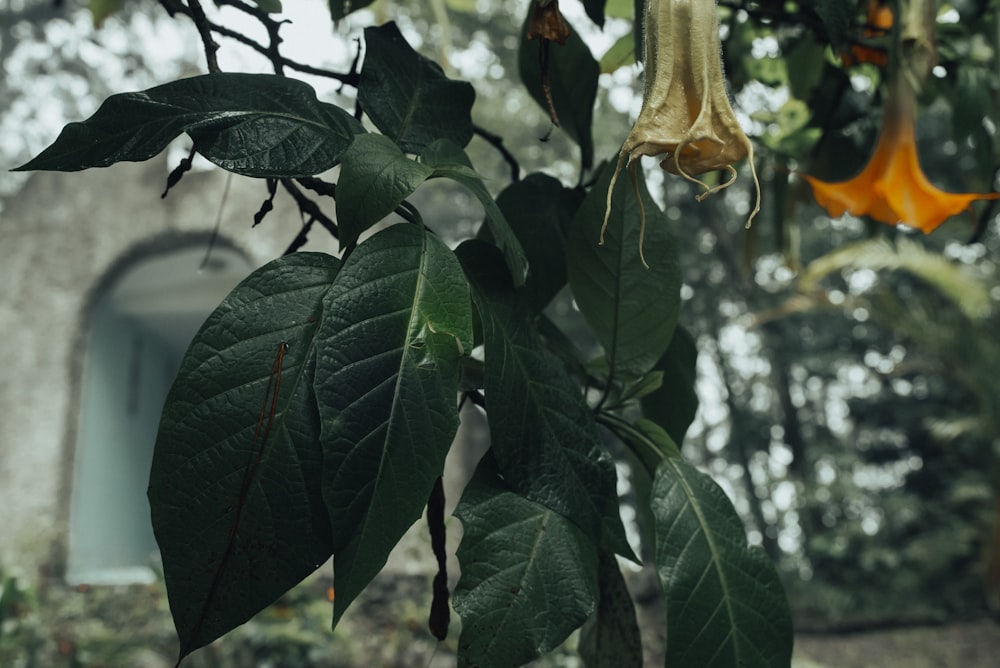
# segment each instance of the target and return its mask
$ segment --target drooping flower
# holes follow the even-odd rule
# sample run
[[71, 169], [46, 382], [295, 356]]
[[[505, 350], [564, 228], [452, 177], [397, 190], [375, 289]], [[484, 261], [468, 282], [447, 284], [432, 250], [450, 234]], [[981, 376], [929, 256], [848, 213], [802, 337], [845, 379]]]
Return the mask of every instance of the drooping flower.
[[915, 136], [916, 88], [926, 77], [934, 63], [933, 14], [923, 2], [913, 1], [903, 5], [903, 27], [896, 51], [898, 61], [890, 71], [881, 133], [874, 152], [865, 168], [854, 178], [841, 182], [827, 182], [808, 175], [802, 175], [810, 184], [817, 202], [834, 218], [848, 212], [857, 216], [865, 215], [889, 225], [904, 223], [929, 233], [949, 218], [965, 210], [977, 199], [998, 199], [1000, 193], [951, 193], [940, 190], [931, 183], [920, 167]]
[[[610, 216], [612, 193], [621, 168], [626, 165], [634, 185], [636, 177], [635, 160], [644, 156], [663, 156], [660, 167], [701, 186], [706, 190], [698, 196], [699, 202], [712, 193], [732, 185], [737, 178], [733, 163], [748, 157], [756, 191], [756, 201], [747, 221], [748, 226], [759, 210], [760, 188], [753, 162], [753, 147], [740, 126], [733, 111], [724, 82], [715, 0], [646, 0], [644, 26], [645, 79], [643, 101], [639, 116], [623, 145], [609, 186], [601, 242]], [[731, 176], [727, 181], [713, 187], [695, 177], [714, 170], [727, 170]], [[640, 233], [640, 257], [646, 265], [641, 246], [645, 221], [640, 199], [641, 224]]]
[[853, 42], [847, 47], [841, 50], [840, 54], [843, 64], [848, 67], [864, 63], [870, 63], [879, 67], [885, 67], [888, 63], [889, 56], [887, 50], [883, 47], [879, 47], [878, 43], [890, 34], [893, 24], [893, 12], [887, 0], [867, 0], [866, 11], [866, 23], [862, 31], [862, 40]]

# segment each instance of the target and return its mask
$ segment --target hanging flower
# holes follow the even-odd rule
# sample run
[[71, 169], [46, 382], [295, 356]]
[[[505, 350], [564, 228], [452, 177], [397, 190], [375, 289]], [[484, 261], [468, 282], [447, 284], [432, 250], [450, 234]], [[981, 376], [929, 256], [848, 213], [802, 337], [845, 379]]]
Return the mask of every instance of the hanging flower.
[[[634, 160], [643, 156], [663, 156], [660, 167], [701, 186], [706, 190], [698, 196], [699, 202], [712, 193], [732, 185], [736, 179], [736, 171], [731, 164], [748, 157], [756, 191], [756, 203], [748, 218], [747, 226], [759, 210], [760, 189], [753, 163], [753, 147], [735, 117], [724, 83], [715, 0], [646, 0], [644, 23], [645, 47], [645, 77], [643, 103], [639, 116], [620, 152], [616, 168], [609, 185], [601, 242], [610, 216], [612, 193], [621, 168], [626, 165], [634, 185], [636, 177]], [[696, 176], [715, 170], [727, 170], [731, 177], [723, 183], [712, 187]], [[645, 222], [640, 200], [641, 223], [640, 234], [640, 257], [646, 265], [641, 246]]]
[[967, 209], [974, 200], [1000, 198], [1000, 193], [949, 193], [936, 188], [924, 174], [919, 163], [915, 135], [916, 87], [925, 79], [934, 63], [933, 14], [925, 3], [914, 1], [903, 5], [904, 24], [897, 50], [900, 59], [889, 74], [889, 88], [884, 110], [882, 131], [872, 157], [861, 173], [848, 181], [831, 183], [803, 174], [812, 187], [816, 200], [834, 218], [848, 212], [856, 216], [866, 215], [889, 225], [906, 223], [928, 234], [949, 218]]
[[862, 40], [854, 42], [840, 52], [841, 59], [844, 65], [849, 67], [864, 63], [870, 63], [883, 69], [888, 63], [888, 53], [886, 49], [878, 45], [879, 41], [884, 39], [890, 34], [893, 24], [893, 12], [888, 0], [868, 0], [866, 8], [866, 22], [862, 32]]

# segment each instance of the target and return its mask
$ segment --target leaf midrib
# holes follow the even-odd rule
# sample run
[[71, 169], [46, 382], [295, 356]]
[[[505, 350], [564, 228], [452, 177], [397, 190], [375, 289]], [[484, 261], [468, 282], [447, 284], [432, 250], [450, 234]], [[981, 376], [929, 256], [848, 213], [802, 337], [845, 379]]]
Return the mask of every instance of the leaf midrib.
[[[679, 483], [683, 489], [689, 504], [696, 517], [704, 535], [712, 558], [712, 567], [716, 572], [723, 591], [723, 599], [731, 629], [737, 628], [735, 613], [732, 606], [732, 598], [729, 583], [724, 571], [721, 567], [722, 561], [722, 556], [712, 533], [709, 529], [711, 525], [708, 521], [697, 502], [697, 498], [685, 475], [677, 468], [675, 460], [666, 460], [673, 469]], [[734, 657], [738, 658], [741, 654], [738, 634], [731, 634], [733, 639]]]

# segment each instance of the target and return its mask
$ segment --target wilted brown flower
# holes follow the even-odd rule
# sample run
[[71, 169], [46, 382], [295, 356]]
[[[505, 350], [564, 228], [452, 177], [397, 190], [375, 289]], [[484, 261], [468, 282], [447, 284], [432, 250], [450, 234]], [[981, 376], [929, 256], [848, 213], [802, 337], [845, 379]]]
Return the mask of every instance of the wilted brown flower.
[[528, 25], [527, 39], [532, 40], [537, 39], [551, 41], [564, 45], [570, 34], [570, 29], [564, 17], [559, 9], [558, 0], [535, 0], [535, 7]]
[[[612, 194], [619, 173], [625, 164], [634, 183], [636, 176], [633, 160], [642, 156], [663, 156], [660, 167], [701, 186], [706, 190], [698, 197], [699, 201], [712, 193], [732, 185], [736, 179], [736, 170], [731, 164], [748, 157], [756, 191], [755, 205], [748, 218], [747, 226], [759, 210], [760, 188], [753, 162], [753, 147], [735, 117], [724, 82], [715, 0], [647, 0], [644, 21], [645, 47], [645, 78], [643, 104], [638, 118], [621, 149], [615, 171], [610, 182], [601, 241], [610, 215]], [[727, 170], [731, 177], [723, 183], [712, 187], [695, 176], [714, 170]], [[645, 221], [643, 211], [640, 235], [640, 258], [642, 234]]]

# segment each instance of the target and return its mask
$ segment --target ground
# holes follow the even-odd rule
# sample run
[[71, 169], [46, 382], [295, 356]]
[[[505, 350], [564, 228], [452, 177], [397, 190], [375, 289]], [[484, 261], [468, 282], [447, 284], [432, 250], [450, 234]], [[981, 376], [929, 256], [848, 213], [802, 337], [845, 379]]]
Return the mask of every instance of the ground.
[[997, 665], [1000, 654], [1000, 624], [989, 620], [982, 620], [929, 627], [915, 627], [885, 631], [836, 635], [797, 635], [793, 668], [989, 668]]

